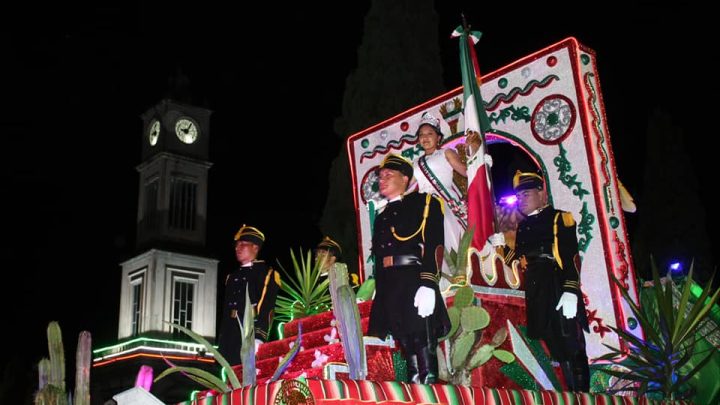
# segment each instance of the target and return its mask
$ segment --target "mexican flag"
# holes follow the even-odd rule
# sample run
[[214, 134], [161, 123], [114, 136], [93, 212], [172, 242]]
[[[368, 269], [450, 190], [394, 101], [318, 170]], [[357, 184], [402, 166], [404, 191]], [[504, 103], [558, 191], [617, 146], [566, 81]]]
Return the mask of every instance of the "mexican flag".
[[[482, 144], [467, 160], [468, 190], [467, 204], [468, 208], [468, 227], [475, 226], [475, 232], [473, 237], [472, 246], [480, 252], [483, 248], [488, 237], [495, 232], [494, 228], [494, 217], [490, 178], [485, 161], [485, 134], [491, 130], [489, 120], [485, 112], [479, 87], [480, 81], [480, 74], [474, 50], [474, 46], [480, 38], [481, 33], [477, 31], [469, 31], [460, 26], [452, 33], [452, 37], [460, 37], [460, 61], [463, 86], [465, 135], [470, 131], [475, 131], [481, 134]], [[473, 284], [482, 284], [482, 280], [478, 272], [473, 272]]]

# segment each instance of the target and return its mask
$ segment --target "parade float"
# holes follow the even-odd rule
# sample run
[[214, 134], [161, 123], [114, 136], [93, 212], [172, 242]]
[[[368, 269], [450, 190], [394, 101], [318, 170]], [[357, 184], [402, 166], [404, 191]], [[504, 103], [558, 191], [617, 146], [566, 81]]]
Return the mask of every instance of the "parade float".
[[[364, 353], [359, 371], [352, 368], [336, 312], [328, 311], [294, 320], [282, 326], [283, 338], [260, 346], [255, 362], [256, 374], [254, 384], [224, 391], [201, 391], [188, 404], [404, 403], [487, 404], [613, 403], [656, 403], [646, 397], [606, 395], [614, 377], [598, 370], [619, 367], [608, 361], [593, 363], [590, 393], [565, 393], [563, 380], [542, 344], [524, 336], [525, 313], [522, 275], [496, 261], [484, 266], [476, 246], [470, 246], [465, 264], [465, 278], [446, 290], [447, 305], [460, 311], [482, 309], [476, 324], [470, 328], [475, 337], [457, 361], [446, 343], [440, 356], [445, 360], [445, 376], [452, 367], [460, 365], [468, 372], [462, 383], [422, 385], [404, 383], [404, 364], [392, 339], [363, 338]], [[492, 128], [484, 134], [489, 154], [495, 145], [506, 145], [533, 163], [544, 175], [553, 206], [573, 214], [582, 261], [581, 282], [591, 333], [586, 333], [587, 353], [592, 362], [612, 352], [610, 348], [627, 349], [629, 343], [611, 328], [623, 330], [628, 338], [645, 338], [630, 301], [638, 302], [638, 292], [621, 204], [621, 197], [594, 52], [573, 38], [568, 38], [481, 77], [481, 106]], [[387, 154], [396, 153], [411, 160], [423, 153], [414, 135], [422, 114], [428, 112], [441, 119], [444, 147], [460, 147], [465, 140], [466, 102], [462, 86], [350, 136], [347, 141], [358, 226], [359, 266], [363, 279], [372, 276], [371, 236], [373, 219], [379, 199], [376, 169]], [[371, 301], [357, 305], [361, 330], [366, 331]], [[233, 368], [238, 378], [243, 378], [242, 365]], [[286, 356], [294, 351], [291, 361]]]

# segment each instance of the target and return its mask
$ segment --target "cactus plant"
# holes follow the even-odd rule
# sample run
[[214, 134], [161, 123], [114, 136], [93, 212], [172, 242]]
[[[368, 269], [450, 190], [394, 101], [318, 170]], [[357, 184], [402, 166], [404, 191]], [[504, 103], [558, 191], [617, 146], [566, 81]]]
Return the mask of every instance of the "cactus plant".
[[[35, 405], [67, 405], [72, 403], [65, 387], [65, 360], [61, 329], [57, 321], [51, 321], [48, 326], [47, 330], [49, 358], [43, 358], [39, 363], [39, 387], [34, 398]], [[89, 382], [89, 377], [91, 350], [91, 336], [89, 332], [83, 330], [79, 336], [76, 358], [77, 363], [76, 372], [76, 385], [75, 389], [76, 405], [90, 405]]]
[[484, 308], [474, 303], [475, 299], [473, 289], [468, 285], [457, 288], [453, 304], [448, 310], [449, 317], [451, 321], [451, 331], [440, 340], [446, 340], [446, 346], [449, 351], [448, 356], [438, 356], [439, 363], [440, 378], [453, 384], [460, 385], [470, 385], [471, 371], [484, 364], [493, 357], [505, 363], [509, 363], [515, 360], [514, 354], [498, 348], [507, 339], [507, 331], [504, 327], [497, 331], [489, 343], [482, 343], [483, 331], [490, 323], [490, 316]]
[[89, 388], [91, 361], [91, 334], [86, 331], [82, 331], [79, 335], [76, 356], [76, 373], [74, 397], [74, 405], [90, 405], [90, 392]]

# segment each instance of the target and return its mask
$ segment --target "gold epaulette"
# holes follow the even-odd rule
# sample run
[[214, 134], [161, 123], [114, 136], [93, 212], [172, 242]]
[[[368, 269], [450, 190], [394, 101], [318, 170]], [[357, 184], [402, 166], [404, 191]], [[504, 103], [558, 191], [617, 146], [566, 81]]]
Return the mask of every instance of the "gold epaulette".
[[282, 286], [282, 283], [280, 274], [276, 271], [272, 270], [274, 271], [274, 279], [275, 283], [279, 286]]
[[562, 217], [563, 223], [565, 227], [570, 227], [576, 224], [573, 217], [571, 213], [567, 212], [562, 212]]

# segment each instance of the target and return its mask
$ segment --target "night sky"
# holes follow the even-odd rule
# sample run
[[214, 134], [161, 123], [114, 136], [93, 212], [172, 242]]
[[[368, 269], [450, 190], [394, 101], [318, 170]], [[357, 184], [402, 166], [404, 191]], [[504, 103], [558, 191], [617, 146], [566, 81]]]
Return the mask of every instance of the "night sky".
[[[220, 259], [221, 277], [233, 267], [232, 236], [242, 222], [261, 227], [269, 239], [262, 256], [288, 263], [288, 248], [312, 247], [322, 236], [317, 226], [326, 197], [328, 169], [343, 142], [333, 131], [333, 120], [339, 115], [346, 77], [355, 67], [369, 0], [325, 5], [298, 4], [282, 9], [272, 3], [249, 6], [193, 3], [163, 1], [150, 6], [118, 1], [111, 5], [57, 3], [45, 6], [29, 3], [5, 15], [0, 34], [1, 132], [2, 213], [6, 216], [2, 249], [2, 321], [5, 335], [15, 344], [0, 353], [0, 367], [14, 356], [33, 363], [46, 353], [45, 329], [49, 320], [59, 320], [69, 353], [80, 330], [91, 330], [96, 347], [116, 340], [120, 278], [119, 263], [134, 255], [135, 226], [142, 123], [140, 115], [168, 94], [170, 78], [183, 74], [190, 80], [190, 95], [195, 103], [215, 111], [211, 117], [208, 253]], [[446, 89], [461, 86], [457, 42], [448, 37], [464, 10], [472, 26], [485, 34], [476, 48], [484, 74], [572, 35], [595, 51], [618, 173], [637, 201], [642, 192], [647, 117], [660, 106], [685, 133], [685, 147], [693, 165], [687, 168], [703, 186], [717, 181], [709, 172], [714, 155], [712, 148], [699, 146], [700, 139], [716, 139], [718, 131], [708, 125], [716, 106], [699, 101], [718, 92], [717, 80], [706, 60], [717, 48], [708, 11], [688, 8], [680, 10], [654, 2], [624, 2], [623, 8], [603, 9], [597, 2], [581, 7], [555, 2], [524, 6], [507, 2], [485, 7], [480, 0], [464, 6], [439, 0], [439, 34]], [[718, 215], [710, 211], [709, 186], [699, 190], [709, 220], [708, 229], [718, 228]]]

